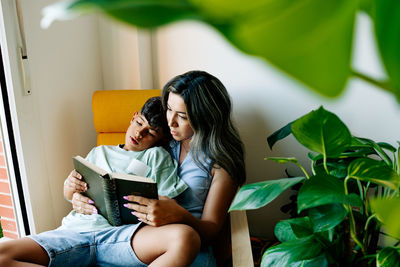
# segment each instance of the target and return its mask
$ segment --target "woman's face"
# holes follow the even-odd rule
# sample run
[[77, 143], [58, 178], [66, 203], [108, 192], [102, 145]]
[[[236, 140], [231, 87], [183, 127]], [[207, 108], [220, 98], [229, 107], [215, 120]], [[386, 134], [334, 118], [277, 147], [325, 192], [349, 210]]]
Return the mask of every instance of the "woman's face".
[[178, 141], [181, 141], [189, 139], [193, 136], [193, 130], [189, 122], [188, 118], [185, 104], [183, 99], [180, 95], [173, 93], [169, 93], [167, 104], [167, 116], [168, 124], [170, 128], [171, 134], [174, 139]]

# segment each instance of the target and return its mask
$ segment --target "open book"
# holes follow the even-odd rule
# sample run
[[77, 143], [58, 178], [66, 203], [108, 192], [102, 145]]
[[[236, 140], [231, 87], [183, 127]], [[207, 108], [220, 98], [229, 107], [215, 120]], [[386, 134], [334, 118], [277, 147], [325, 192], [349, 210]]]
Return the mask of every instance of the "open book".
[[96, 207], [101, 215], [107, 219], [111, 225], [116, 226], [124, 224], [138, 223], [137, 217], [131, 214], [132, 211], [122, 205], [129, 202], [122, 197], [129, 195], [136, 195], [156, 199], [158, 198], [157, 187], [157, 183], [150, 178], [120, 173], [108, 173], [101, 168], [86, 160], [80, 156], [72, 157], [75, 170], [81, 174], [84, 180], [88, 185], [88, 189], [84, 194], [93, 200]]

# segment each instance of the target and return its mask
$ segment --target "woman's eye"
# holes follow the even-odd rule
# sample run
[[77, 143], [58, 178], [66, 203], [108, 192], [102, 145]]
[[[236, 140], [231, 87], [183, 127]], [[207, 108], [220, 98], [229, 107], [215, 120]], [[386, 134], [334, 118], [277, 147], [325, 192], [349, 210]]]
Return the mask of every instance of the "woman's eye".
[[181, 119], [186, 120], [187, 120], [187, 117], [179, 115], [178, 115]]

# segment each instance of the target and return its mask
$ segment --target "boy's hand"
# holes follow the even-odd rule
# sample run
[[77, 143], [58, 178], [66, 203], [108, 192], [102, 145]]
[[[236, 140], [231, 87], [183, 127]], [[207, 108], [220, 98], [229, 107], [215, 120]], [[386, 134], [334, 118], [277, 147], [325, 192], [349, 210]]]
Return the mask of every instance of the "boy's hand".
[[93, 200], [77, 192], [76, 191], [73, 195], [72, 200], [73, 208], [76, 212], [84, 214], [97, 214], [98, 212], [96, 208], [93, 204], [94, 204]]
[[69, 174], [64, 187], [64, 190], [66, 190], [74, 192], [83, 192], [87, 191], [87, 185], [86, 183], [82, 181], [82, 177], [79, 173], [74, 170]]

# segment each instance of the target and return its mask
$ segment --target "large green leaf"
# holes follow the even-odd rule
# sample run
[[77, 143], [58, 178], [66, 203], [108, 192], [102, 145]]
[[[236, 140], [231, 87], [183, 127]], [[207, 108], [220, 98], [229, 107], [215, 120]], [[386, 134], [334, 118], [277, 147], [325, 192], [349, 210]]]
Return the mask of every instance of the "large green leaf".
[[276, 224], [274, 231], [274, 233], [276, 237], [280, 242], [284, 242], [293, 240], [304, 237], [309, 236], [313, 234], [313, 226], [309, 218], [307, 217], [301, 217], [299, 218], [294, 218], [286, 220], [281, 221]]
[[323, 248], [319, 241], [312, 235], [307, 237], [297, 239], [285, 242], [273, 247], [267, 249], [263, 256], [261, 266], [275, 266], [279, 267], [284, 266], [288, 266], [299, 261], [307, 260], [312, 259], [316, 257], [321, 254]]
[[[349, 74], [352, 38], [357, 2], [342, 0], [301, 0], [297, 1], [283, 0], [255, 0], [244, 3], [239, 1], [221, 0], [210, 0], [206, 1], [194, 0], [193, 2], [207, 14], [212, 14], [211, 25], [215, 21], [216, 26], [230, 41], [244, 52], [263, 57], [276, 66], [317, 91], [328, 96], [337, 96], [342, 90]], [[221, 17], [226, 19], [221, 22]], [[243, 12], [239, 11], [243, 7]]]
[[219, 31], [234, 45], [246, 53], [262, 57], [293, 77], [326, 96], [337, 96], [343, 90], [350, 72], [351, 49], [355, 15], [357, 7], [357, 1], [338, 0], [300, 0], [296, 1], [286, 0], [256, 0], [244, 2], [237, 0], [92, 0], [76, 0], [70, 5], [60, 6], [61, 10], [54, 12], [46, 12], [44, 20], [61, 19], [70, 16], [71, 12], [85, 13], [94, 10], [101, 10], [118, 19], [137, 26], [146, 27], [153, 27], [177, 20], [186, 19], [195, 19], [203, 21], [213, 26]]
[[343, 181], [338, 179], [330, 175], [324, 174], [310, 177], [310, 179], [306, 180], [304, 184], [300, 189], [298, 195], [298, 210], [299, 214], [302, 210], [329, 204], [338, 203], [345, 204], [353, 206], [361, 206], [362, 202], [359, 196], [354, 194], [350, 194], [346, 195], [345, 192]]
[[365, 138], [361, 138], [357, 137], [359, 138], [353, 138], [353, 140], [356, 139], [368, 147], [372, 148], [376, 153], [379, 156], [383, 159], [388, 166], [392, 168], [393, 164], [390, 158], [385, 152], [383, 149], [384, 148], [396, 149], [393, 147], [391, 148], [387, 146], [387, 145], [391, 146], [389, 144], [383, 143], [380, 144], [373, 141], [373, 140]]
[[391, 247], [386, 247], [381, 250], [378, 253], [376, 257], [376, 266], [379, 267], [399, 267], [400, 265], [400, 254], [398, 249]]
[[386, 165], [384, 162], [371, 159], [372, 158], [361, 158], [351, 162], [348, 168], [348, 176], [352, 178], [364, 181], [367, 181], [381, 185], [395, 190], [399, 189], [400, 179], [399, 175]]
[[272, 148], [276, 142], [286, 137], [291, 134], [291, 126], [292, 122], [290, 123], [287, 124], [287, 125], [276, 131], [267, 138], [267, 141], [270, 148], [272, 151]]
[[400, 51], [399, 47], [400, 41], [400, 1], [396, 0], [372, 0], [375, 8], [374, 18], [377, 41], [381, 56], [392, 84], [392, 89], [400, 101]]
[[381, 221], [385, 227], [385, 230], [391, 235], [399, 239], [400, 239], [400, 198], [384, 199], [386, 198], [377, 198], [372, 200], [371, 198], [370, 203], [372, 210], [376, 215], [379, 221]]
[[335, 227], [343, 221], [347, 217], [348, 212], [342, 204], [334, 203], [335, 204], [330, 204], [317, 207], [309, 209], [308, 215], [313, 225], [313, 232], [320, 232], [329, 230]]
[[256, 209], [266, 205], [273, 200], [282, 193], [282, 192], [305, 179], [304, 177], [295, 177], [293, 178], [287, 178], [276, 180], [265, 181], [246, 185], [241, 188], [236, 195], [234, 200], [230, 207], [229, 211], [236, 210], [241, 210]]
[[306, 260], [295, 262], [290, 265], [290, 267], [325, 267], [329, 266], [327, 258], [325, 254], [322, 254], [314, 258]]
[[314, 110], [293, 122], [292, 125], [292, 132], [296, 139], [303, 145], [309, 149], [324, 155], [327, 157], [333, 157], [337, 156], [347, 148], [347, 146], [351, 144], [351, 136], [349, 131], [345, 124], [334, 114], [325, 110], [322, 106], [318, 110]]

